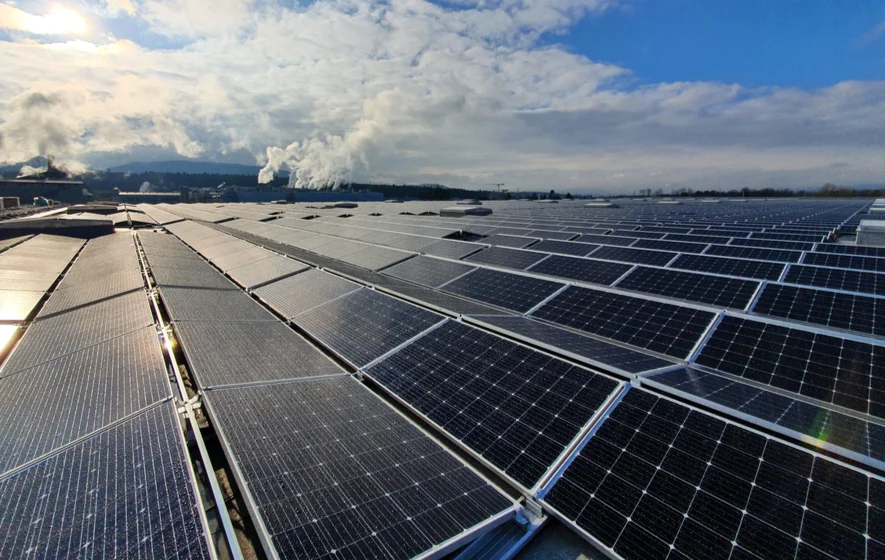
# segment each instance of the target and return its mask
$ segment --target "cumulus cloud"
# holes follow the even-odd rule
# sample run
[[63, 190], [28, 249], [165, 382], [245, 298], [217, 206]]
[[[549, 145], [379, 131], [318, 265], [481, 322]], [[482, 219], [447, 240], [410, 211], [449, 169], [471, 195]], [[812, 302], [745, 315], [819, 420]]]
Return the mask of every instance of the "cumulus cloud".
[[291, 182], [308, 187], [358, 180], [434, 182], [467, 187], [503, 181], [511, 188], [621, 190], [669, 185], [730, 187], [748, 185], [807, 186], [826, 182], [874, 182], [885, 173], [881, 149], [885, 146], [885, 82], [847, 82], [812, 91], [699, 82], [637, 85], [629, 69], [594, 61], [539, 39], [542, 34], [563, 31], [579, 19], [621, 6], [612, 0], [465, 0], [440, 6], [421, 0], [325, 0], [285, 7], [265, 0], [225, 0], [224, 8], [207, 0], [149, 0], [139, 3], [135, 14], [153, 33], [181, 40], [180, 48], [150, 48], [149, 42], [0, 42], [0, 55], [7, 66], [0, 88], [0, 161], [24, 161], [47, 148], [70, 160], [120, 163], [121, 154], [154, 152], [225, 161], [250, 152], [264, 168], [263, 181], [284, 165], [293, 170]]

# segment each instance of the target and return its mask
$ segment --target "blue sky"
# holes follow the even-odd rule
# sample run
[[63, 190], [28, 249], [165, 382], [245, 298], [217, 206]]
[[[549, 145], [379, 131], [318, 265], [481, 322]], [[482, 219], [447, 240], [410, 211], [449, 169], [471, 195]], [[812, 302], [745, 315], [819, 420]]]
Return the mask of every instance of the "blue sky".
[[570, 30], [566, 36], [548, 35], [547, 41], [559, 41], [594, 60], [615, 64], [631, 69], [642, 84], [669, 81], [716, 81], [741, 84], [750, 87], [769, 86], [822, 87], [846, 80], [880, 80], [885, 78], [885, 26], [876, 34], [875, 27], [885, 24], [885, 2], [870, 0], [639, 0], [630, 6], [585, 18]]

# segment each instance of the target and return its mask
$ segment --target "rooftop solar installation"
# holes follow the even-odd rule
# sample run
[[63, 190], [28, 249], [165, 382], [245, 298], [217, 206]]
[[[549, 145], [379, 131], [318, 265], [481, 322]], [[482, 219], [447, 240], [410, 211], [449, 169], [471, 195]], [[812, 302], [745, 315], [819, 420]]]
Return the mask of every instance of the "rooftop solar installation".
[[21, 471], [0, 478], [0, 492], [5, 497], [0, 504], [0, 551], [4, 557], [78, 558], [83, 557], [176, 558], [211, 558], [206, 531], [200, 519], [199, 505], [187, 469], [183, 443], [172, 405], [168, 403], [151, 409]]
[[631, 389], [544, 498], [545, 502], [599, 545], [625, 559], [678, 558], [864, 558], [881, 547], [882, 531], [869, 532], [869, 523], [879, 518], [883, 480], [806, 450], [782, 442], [642, 390]]
[[618, 383], [609, 378], [460, 323], [448, 322], [366, 370], [368, 375], [502, 472], [527, 488], [535, 486], [577, 435], [618, 388]]
[[708, 304], [718, 307], [745, 309], [753, 298], [760, 286], [759, 282], [717, 276], [639, 266], [616, 284], [618, 288]]
[[308, 311], [294, 318], [294, 322], [303, 330], [355, 366], [362, 367], [444, 320], [442, 316], [373, 290], [359, 290]]
[[513, 512], [514, 504], [451, 454], [354, 380], [343, 378], [208, 392], [206, 399], [228, 452], [264, 530], [266, 553], [277, 558], [410, 558], [435, 549], [471, 529]]
[[484, 269], [479, 269], [440, 287], [444, 291], [499, 307], [523, 313], [528, 311], [564, 287], [562, 283], [494, 270]]
[[686, 359], [714, 318], [714, 313], [677, 305], [608, 292], [576, 287], [571, 287], [533, 312], [532, 316], [541, 319], [663, 354]]
[[427, 287], [436, 288], [475, 269], [475, 267], [464, 264], [429, 257], [419, 256], [382, 270], [384, 274], [419, 284]]
[[467, 257], [465, 261], [521, 270], [528, 268], [548, 256], [546, 254], [507, 248], [497, 247], [490, 247]]
[[866, 199], [722, 200], [714, 205], [684, 196], [678, 205], [621, 198], [616, 207], [586, 207], [584, 201], [483, 201], [492, 214], [439, 217], [452, 202], [361, 203], [345, 209], [322, 205], [225, 203], [142, 206], [158, 221], [132, 219], [125, 205], [116, 208], [117, 234], [71, 238], [54, 234], [0, 241], [0, 309], [15, 309], [0, 318], [0, 556], [277, 557], [311, 558], [508, 557], [537, 533], [554, 540], [563, 524], [612, 559], [653, 558], [875, 558], [883, 555], [885, 444], [885, 342], [878, 315], [883, 247], [859, 244], [858, 225], [873, 214]]

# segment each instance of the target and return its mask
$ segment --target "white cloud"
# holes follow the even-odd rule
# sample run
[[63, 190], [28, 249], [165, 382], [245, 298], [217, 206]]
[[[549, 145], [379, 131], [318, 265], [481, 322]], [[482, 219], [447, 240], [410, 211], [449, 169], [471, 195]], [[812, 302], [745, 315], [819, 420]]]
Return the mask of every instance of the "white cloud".
[[[633, 87], [630, 70], [598, 62], [537, 41], [540, 33], [561, 31], [581, 17], [616, 7], [605, 0], [507, 0], [442, 7], [420, 0], [326, 0], [286, 9], [263, 0], [226, 0], [224, 6], [205, 0], [147, 0], [136, 12], [154, 33], [187, 38], [191, 43], [178, 50], [152, 49], [129, 42], [44, 44], [0, 42], [0, 58], [9, 62], [0, 89], [0, 161], [21, 161], [46, 148], [68, 159], [119, 163], [121, 153], [177, 154], [223, 160], [251, 153], [262, 164], [299, 166], [302, 181], [344, 178], [444, 183], [459, 187], [504, 181], [510, 188], [630, 189], [667, 184], [692, 186], [793, 185], [881, 181], [885, 168], [881, 155], [885, 140], [885, 82], [848, 82], [813, 91], [780, 88], [749, 89], [736, 84], [678, 83]], [[58, 102], [34, 105], [37, 94]]]

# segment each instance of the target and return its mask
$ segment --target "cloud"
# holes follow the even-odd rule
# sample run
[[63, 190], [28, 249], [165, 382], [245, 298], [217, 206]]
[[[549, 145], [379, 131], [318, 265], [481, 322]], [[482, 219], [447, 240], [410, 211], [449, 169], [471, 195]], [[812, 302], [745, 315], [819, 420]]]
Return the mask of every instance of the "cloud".
[[81, 34], [87, 30], [87, 25], [84, 19], [74, 11], [56, 6], [46, 15], [35, 15], [5, 3], [0, 3], [0, 28], [40, 35], [58, 35]]
[[885, 21], [883, 21], [862, 35], [857, 42], [858, 46], [867, 46], [874, 43], [885, 36]]
[[136, 12], [135, 6], [131, 0], [106, 0], [106, 4], [109, 15], [113, 17], [118, 16], [121, 12], [131, 16], [135, 16]]
[[[590, 60], [539, 38], [568, 28], [578, 20], [623, 5], [600, 0], [505, 0], [437, 5], [421, 0], [326, 0], [284, 7], [265, 0], [225, 0], [224, 9], [207, 0], [148, 0], [138, 4], [137, 19], [154, 34], [184, 38], [182, 48], [150, 48], [150, 40], [64, 43], [0, 42], [5, 78], [0, 84], [0, 161], [22, 161], [50, 148], [63, 158], [105, 166], [140, 157], [197, 157], [222, 161], [240, 161], [249, 153], [265, 168], [264, 178], [284, 164], [295, 169], [294, 180], [308, 186], [351, 179], [441, 183], [469, 187], [500, 181], [515, 189], [626, 190], [671, 184], [695, 187], [756, 185], [805, 186], [827, 182], [875, 182], [885, 174], [885, 82], [847, 82], [811, 91], [789, 88], [749, 88], [736, 84], [698, 82], [637, 85], [629, 69]], [[54, 104], [33, 106], [40, 95]]]

